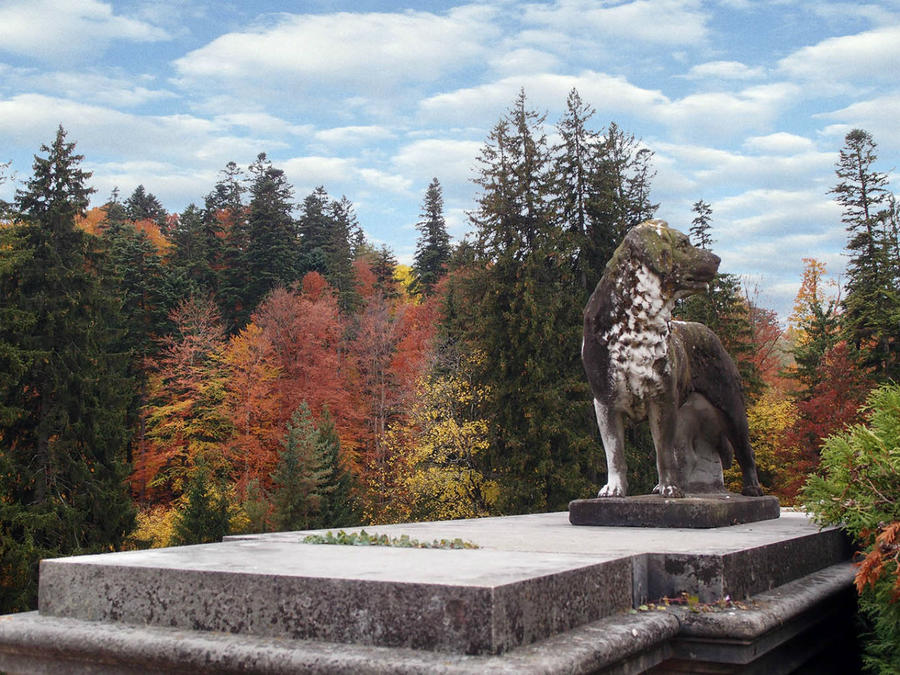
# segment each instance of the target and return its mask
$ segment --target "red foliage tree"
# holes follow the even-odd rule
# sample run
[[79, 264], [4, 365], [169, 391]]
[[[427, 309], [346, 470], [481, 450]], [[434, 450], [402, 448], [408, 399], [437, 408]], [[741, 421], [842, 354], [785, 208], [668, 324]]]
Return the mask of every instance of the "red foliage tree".
[[799, 415], [797, 421], [789, 432], [786, 445], [793, 448], [796, 455], [788, 463], [790, 467], [784, 482], [783, 494], [790, 499], [794, 498], [810, 473], [818, 468], [822, 443], [824, 439], [848, 425], [861, 421], [859, 410], [874, 385], [854, 359], [849, 346], [845, 341], [840, 341], [825, 353], [821, 380], [816, 384], [810, 397], [797, 403]]
[[211, 299], [192, 297], [181, 302], [169, 316], [176, 328], [174, 335], [164, 337], [159, 357], [149, 364], [148, 403], [142, 411], [143, 434], [135, 455], [132, 488], [140, 498], [171, 498], [181, 495], [190, 476], [201, 462], [209, 469], [227, 471], [223, 444], [230, 436], [231, 426], [224, 404], [224, 373], [218, 358], [224, 343], [224, 333], [218, 310]]

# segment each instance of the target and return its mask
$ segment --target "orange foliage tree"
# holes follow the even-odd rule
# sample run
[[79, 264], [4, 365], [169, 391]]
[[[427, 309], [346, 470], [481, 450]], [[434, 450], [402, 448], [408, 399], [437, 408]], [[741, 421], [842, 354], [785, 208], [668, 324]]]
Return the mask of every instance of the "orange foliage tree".
[[218, 310], [210, 298], [190, 297], [180, 303], [170, 316], [175, 328], [174, 334], [163, 338], [159, 356], [149, 364], [148, 402], [142, 412], [142, 423], [145, 430], [136, 450], [132, 483], [133, 490], [142, 499], [173, 499], [181, 495], [194, 472], [201, 467], [224, 475], [230, 472], [223, 446], [233, 429], [225, 407], [225, 374], [219, 357], [224, 344], [224, 334]]

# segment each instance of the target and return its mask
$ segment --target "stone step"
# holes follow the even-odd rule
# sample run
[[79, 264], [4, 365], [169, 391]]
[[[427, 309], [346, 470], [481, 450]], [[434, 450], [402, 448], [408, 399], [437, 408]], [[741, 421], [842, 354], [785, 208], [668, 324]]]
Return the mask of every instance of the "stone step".
[[498, 654], [631, 607], [633, 570], [630, 558], [487, 550], [457, 550], [321, 545], [261, 540], [238, 540], [225, 543], [44, 560], [40, 572], [39, 610], [42, 615], [93, 621], [151, 625], [262, 636], [412, 648], [471, 654]]

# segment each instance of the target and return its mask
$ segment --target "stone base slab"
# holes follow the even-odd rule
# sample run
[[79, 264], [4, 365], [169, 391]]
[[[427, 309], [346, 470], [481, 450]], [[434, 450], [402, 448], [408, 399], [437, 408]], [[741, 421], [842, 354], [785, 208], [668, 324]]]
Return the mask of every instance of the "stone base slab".
[[610, 497], [574, 500], [569, 505], [569, 519], [572, 525], [656, 528], [716, 528], [779, 518], [780, 510], [778, 499], [773, 496], [751, 497], [730, 493], [716, 494], [688, 495], [682, 498], [665, 498], [658, 495], [643, 495], [628, 497]]
[[[818, 658], [817, 675], [854, 672], [851, 653], [828, 655], [830, 630], [852, 631], [853, 565], [846, 563], [833, 566], [756, 597], [751, 609], [693, 613], [675, 608], [617, 614], [499, 655], [472, 656], [409, 649], [261, 637], [45, 616], [35, 612], [0, 617], [0, 670], [11, 674], [50, 675], [81, 673], [104, 675], [175, 673], [257, 673], [450, 674], [509, 674], [598, 673], [624, 675], [640, 673], [755, 672], [782, 675]], [[833, 625], [836, 618], [843, 618], [840, 626]]]
[[500, 653], [598, 619], [632, 606], [632, 565], [629, 559], [482, 550], [440, 550], [300, 544], [239, 540], [225, 543], [74, 557], [42, 561], [39, 591], [40, 614], [93, 621], [143, 624], [272, 637], [324, 639], [335, 642], [404, 647], [472, 654]]
[[[639, 673], [658, 667], [699, 673], [706, 664], [741, 664], [764, 653], [777, 665], [782, 647], [805, 658], [820, 648], [812, 637], [819, 631], [848, 629], [851, 611], [826, 611], [837, 587], [852, 594], [848, 541], [836, 528], [819, 528], [801, 513], [786, 509], [781, 518], [714, 529], [572, 527], [568, 512], [385, 526], [367, 529], [390, 536], [406, 535], [424, 541], [458, 537], [478, 545], [480, 549], [436, 550], [303, 544], [304, 531], [234, 537], [219, 544], [48, 560], [41, 563], [40, 612], [0, 617], [0, 672], [21, 673], [219, 672], [450, 673]], [[735, 600], [753, 596], [752, 610], [730, 613], [627, 612], [663, 596], [676, 597], [684, 590], [711, 604], [728, 594]], [[827, 614], [837, 622], [829, 628], [819, 623]]]

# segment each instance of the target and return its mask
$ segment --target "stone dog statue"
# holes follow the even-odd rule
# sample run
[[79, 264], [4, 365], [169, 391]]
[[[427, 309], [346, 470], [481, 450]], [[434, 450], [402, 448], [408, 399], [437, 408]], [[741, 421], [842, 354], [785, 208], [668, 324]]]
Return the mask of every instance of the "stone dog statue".
[[592, 389], [596, 417], [607, 459], [608, 481], [597, 497], [627, 496], [627, 483], [624, 444], [624, 425], [626, 418], [636, 422], [649, 419], [656, 455], [659, 482], [654, 491], [665, 497], [681, 497], [688, 493], [724, 492], [722, 466], [729, 466], [735, 454], [742, 470], [744, 495], [761, 496], [753, 451], [749, 441], [745, 407], [738, 370], [714, 333], [702, 324], [672, 320], [671, 313], [677, 299], [705, 290], [717, 271], [720, 259], [710, 252], [691, 246], [688, 237], [659, 220], [650, 220], [631, 229], [609, 262], [584, 311], [583, 364]]

